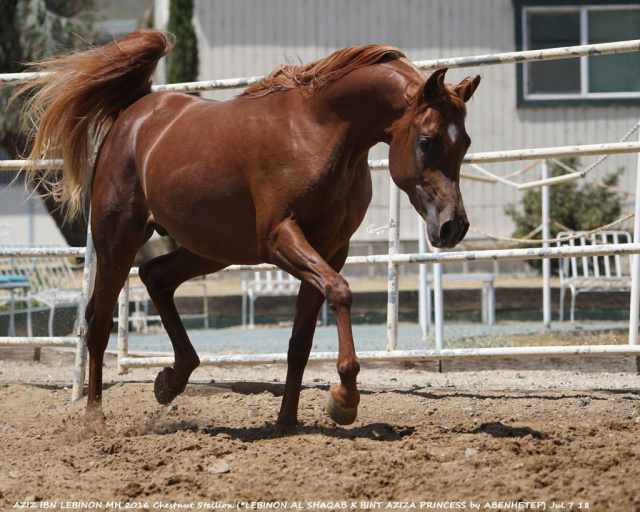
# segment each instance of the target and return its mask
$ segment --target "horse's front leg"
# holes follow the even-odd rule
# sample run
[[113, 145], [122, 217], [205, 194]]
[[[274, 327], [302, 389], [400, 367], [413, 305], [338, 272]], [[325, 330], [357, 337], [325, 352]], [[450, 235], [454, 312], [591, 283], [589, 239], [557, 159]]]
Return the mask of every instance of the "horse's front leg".
[[350, 315], [352, 300], [352, 293], [346, 280], [311, 247], [298, 225], [292, 219], [287, 219], [273, 232], [269, 242], [269, 260], [302, 281], [314, 286], [325, 297], [337, 320], [339, 347], [337, 366], [341, 384], [332, 386], [327, 401], [327, 412], [337, 424], [352, 424], [357, 416], [357, 408], [360, 399], [356, 383], [359, 367], [354, 348]]
[[[298, 425], [297, 413], [303, 375], [312, 346], [313, 338], [317, 323], [318, 314], [325, 299], [323, 294], [313, 285], [303, 280], [299, 291], [292, 334], [289, 344], [287, 361], [288, 365], [286, 382], [282, 404], [276, 427], [279, 434], [284, 435], [296, 432]], [[329, 262], [332, 268], [338, 272], [342, 267], [348, 252], [348, 244], [338, 252]]]

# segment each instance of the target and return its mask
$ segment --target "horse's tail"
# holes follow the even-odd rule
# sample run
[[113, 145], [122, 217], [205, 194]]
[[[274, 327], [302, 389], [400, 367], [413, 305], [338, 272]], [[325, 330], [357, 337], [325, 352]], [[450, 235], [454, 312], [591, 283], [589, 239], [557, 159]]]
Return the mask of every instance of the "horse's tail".
[[[49, 194], [65, 207], [66, 218], [71, 218], [82, 211], [90, 186], [92, 171], [91, 166], [95, 145], [99, 143], [122, 111], [151, 91], [151, 76], [159, 59], [168, 53], [174, 45], [174, 36], [160, 31], [148, 29], [136, 31], [106, 45], [35, 63], [32, 70], [44, 74], [15, 90], [13, 98], [23, 93], [32, 93], [25, 102], [22, 114], [22, 127], [27, 129], [32, 146], [28, 157], [27, 170], [34, 179], [46, 185]], [[37, 172], [38, 159], [63, 159], [62, 180], [56, 171]]]

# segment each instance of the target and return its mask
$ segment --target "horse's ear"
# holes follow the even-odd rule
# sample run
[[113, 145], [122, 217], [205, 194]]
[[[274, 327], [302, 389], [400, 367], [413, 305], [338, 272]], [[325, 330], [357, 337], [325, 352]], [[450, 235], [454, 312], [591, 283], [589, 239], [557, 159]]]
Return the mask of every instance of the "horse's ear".
[[429, 77], [424, 85], [421, 100], [424, 102], [432, 101], [442, 96], [446, 91], [446, 87], [444, 83], [444, 77], [449, 68], [441, 68], [433, 72]]
[[479, 84], [482, 76], [478, 75], [474, 78], [468, 77], [464, 79], [452, 89], [462, 98], [465, 103], [469, 101], [473, 95]]

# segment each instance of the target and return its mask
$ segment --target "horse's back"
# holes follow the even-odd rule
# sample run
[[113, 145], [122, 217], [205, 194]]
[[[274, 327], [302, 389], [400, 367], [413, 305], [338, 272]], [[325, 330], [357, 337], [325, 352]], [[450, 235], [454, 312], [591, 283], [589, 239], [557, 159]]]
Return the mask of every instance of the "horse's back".
[[335, 176], [347, 177], [345, 172], [336, 173], [333, 167], [349, 166], [348, 160], [340, 161], [340, 136], [324, 128], [296, 91], [258, 98], [241, 97], [225, 102], [217, 102], [177, 93], [155, 93], [144, 97], [124, 112], [112, 131], [111, 146], [123, 150], [133, 164], [129, 177], [135, 176], [150, 211], [150, 218], [196, 254], [212, 259], [237, 263], [254, 263], [262, 260], [260, 241], [285, 217], [293, 214], [312, 238], [322, 246], [345, 242], [358, 226], [370, 200], [370, 179], [367, 166], [353, 170], [359, 179], [352, 176], [343, 184]]

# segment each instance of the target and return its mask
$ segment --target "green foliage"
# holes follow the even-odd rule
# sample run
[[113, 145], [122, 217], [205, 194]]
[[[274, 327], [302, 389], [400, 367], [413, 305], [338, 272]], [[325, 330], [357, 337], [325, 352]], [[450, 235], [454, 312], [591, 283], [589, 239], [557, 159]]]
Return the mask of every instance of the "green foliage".
[[193, 0], [170, 0], [168, 27], [167, 30], [177, 36], [178, 42], [176, 46], [167, 56], [167, 79], [168, 83], [174, 83], [196, 81], [198, 78], [198, 72], [199, 66], [197, 40], [194, 28], [192, 23], [193, 11]]
[[[178, 41], [175, 47], [167, 56], [167, 83], [177, 83], [197, 81], [199, 72], [199, 62], [197, 40], [192, 22], [193, 12], [193, 0], [170, 0], [167, 31], [175, 35]], [[164, 237], [168, 250], [172, 250], [179, 246], [171, 236]]]
[[[619, 195], [614, 191], [600, 187], [592, 183], [581, 181], [575, 181], [552, 186], [550, 197], [550, 218], [552, 222], [550, 226], [551, 237], [555, 238], [563, 228], [554, 223], [554, 221], [574, 231], [586, 231], [600, 227], [613, 221], [621, 216], [621, 200]], [[541, 225], [542, 208], [541, 189], [535, 189], [525, 193], [522, 200], [522, 210], [517, 206], [512, 204], [505, 208], [505, 213], [512, 218], [517, 228], [512, 235], [515, 238], [523, 238]], [[623, 170], [622, 168], [608, 174], [602, 179], [602, 183], [608, 186], [615, 187]], [[550, 162], [549, 177], [560, 176], [566, 174], [561, 167]], [[561, 160], [565, 164], [575, 169], [579, 169], [579, 161], [575, 157]], [[534, 268], [541, 268], [540, 260], [527, 261]], [[539, 234], [533, 238], [540, 238]]]
[[[72, 48], [86, 45], [86, 41], [92, 39], [96, 9], [96, 0], [6, 0], [0, 22], [0, 74], [25, 71], [25, 63], [45, 57], [52, 56]], [[12, 87], [1, 87], [0, 92], [0, 143], [11, 155], [16, 156], [16, 146], [19, 146], [18, 119], [21, 103], [19, 99], [9, 106], [8, 101], [12, 91]], [[24, 151], [24, 147], [19, 148]]]
[[[12, 73], [25, 71], [26, 63], [47, 57], [51, 57], [78, 47], [83, 47], [94, 39], [93, 25], [97, 18], [97, 0], [3, 0], [0, 18], [0, 73]], [[28, 152], [28, 143], [19, 131], [19, 113], [22, 107], [22, 98], [18, 98], [9, 105], [8, 101], [14, 88], [8, 86], [0, 87], [0, 146], [15, 159]], [[86, 239], [86, 222], [82, 216], [69, 223], [63, 224], [64, 213], [51, 198], [45, 200], [45, 205], [67, 241], [72, 246], [84, 246]]]

